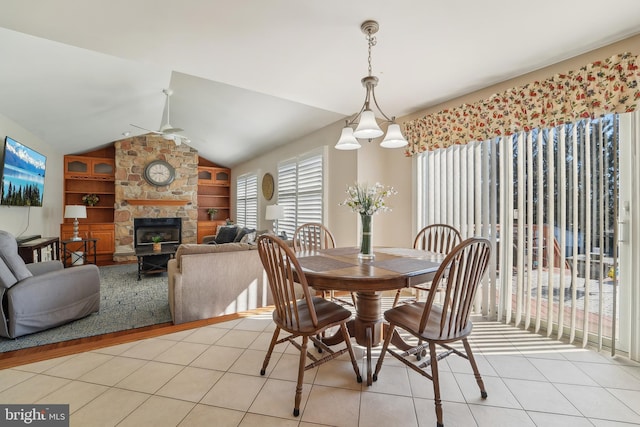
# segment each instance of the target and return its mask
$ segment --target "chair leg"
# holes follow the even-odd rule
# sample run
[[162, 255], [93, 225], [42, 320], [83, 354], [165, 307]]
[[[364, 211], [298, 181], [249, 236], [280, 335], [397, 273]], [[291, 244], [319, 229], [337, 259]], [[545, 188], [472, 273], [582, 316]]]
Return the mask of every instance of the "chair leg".
[[377, 377], [380, 370], [381, 370], [384, 358], [393, 335], [395, 331], [395, 325], [390, 324], [384, 332], [385, 334], [385, 338], [375, 370], [372, 379], [377, 382]]
[[467, 356], [473, 370], [476, 381], [480, 389], [482, 398], [485, 399], [487, 398], [487, 393], [482, 379], [473, 354], [470, 346], [466, 337], [462, 339], [464, 345]]
[[267, 366], [268, 366], [272, 353], [277, 341], [279, 335], [280, 329], [278, 326], [274, 331], [270, 345], [267, 353], [264, 360], [262, 368], [260, 372], [261, 375], [265, 375]]
[[431, 361], [431, 365], [432, 380], [434, 393], [434, 397], [435, 409], [437, 421], [437, 427], [443, 427], [443, 415], [440, 392], [439, 383], [438, 362], [437, 357], [436, 344], [430, 341], [429, 345]]
[[347, 330], [346, 326], [343, 322], [340, 326], [341, 331], [351, 359], [352, 365], [356, 374], [358, 384], [362, 382], [362, 377], [359, 370], [352, 347], [349, 334]]
[[401, 292], [400, 288], [399, 290], [397, 290], [392, 306], [392, 308], [396, 307], [398, 303], [400, 296]]
[[305, 370], [306, 358], [308, 342], [308, 336], [302, 336], [302, 342], [300, 350], [299, 368], [298, 375], [295, 397], [294, 409], [293, 414], [295, 417], [299, 416], [300, 412], [301, 394], [302, 396], [303, 379]]

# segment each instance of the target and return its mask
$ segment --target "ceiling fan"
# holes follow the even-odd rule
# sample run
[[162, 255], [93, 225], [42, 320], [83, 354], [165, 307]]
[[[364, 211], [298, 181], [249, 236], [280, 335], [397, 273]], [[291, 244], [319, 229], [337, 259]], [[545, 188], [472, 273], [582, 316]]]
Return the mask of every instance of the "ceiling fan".
[[170, 89], [163, 89], [163, 93], [165, 94], [166, 98], [167, 112], [166, 121], [159, 130], [153, 130], [142, 127], [134, 124], [129, 124], [132, 126], [146, 131], [158, 135], [162, 135], [164, 139], [173, 140], [178, 146], [183, 142], [190, 142], [190, 140], [183, 136], [177, 134], [183, 131], [182, 128], [173, 127], [170, 123], [170, 97], [174, 92]]

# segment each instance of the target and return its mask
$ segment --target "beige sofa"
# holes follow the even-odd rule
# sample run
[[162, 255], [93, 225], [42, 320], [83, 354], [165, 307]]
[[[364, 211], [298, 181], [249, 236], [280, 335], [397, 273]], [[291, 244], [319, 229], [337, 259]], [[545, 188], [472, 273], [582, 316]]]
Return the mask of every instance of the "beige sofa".
[[268, 281], [257, 251], [255, 245], [240, 243], [230, 243], [219, 245], [197, 244], [183, 244], [178, 248], [175, 258], [168, 261], [169, 306], [174, 324], [178, 324], [201, 319], [205, 319], [267, 306], [273, 304], [268, 287]]

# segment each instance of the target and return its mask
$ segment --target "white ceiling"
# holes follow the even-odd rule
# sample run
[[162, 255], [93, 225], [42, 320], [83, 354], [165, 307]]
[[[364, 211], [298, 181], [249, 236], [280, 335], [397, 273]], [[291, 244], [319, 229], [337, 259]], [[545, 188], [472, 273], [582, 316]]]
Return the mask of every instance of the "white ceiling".
[[66, 154], [81, 153], [123, 138], [122, 132], [144, 133], [128, 125], [132, 123], [151, 129], [161, 128], [165, 106], [164, 88], [171, 87], [171, 125], [181, 128], [202, 156], [228, 168], [357, 112], [365, 96], [359, 80], [367, 74], [367, 44], [359, 24], [370, 18], [381, 23], [372, 57], [373, 73], [381, 79], [375, 94], [386, 115], [401, 116], [640, 33], [640, 0], [536, 0], [394, 0], [253, 0], [237, 1], [207, 0], [0, 0], [0, 112]]

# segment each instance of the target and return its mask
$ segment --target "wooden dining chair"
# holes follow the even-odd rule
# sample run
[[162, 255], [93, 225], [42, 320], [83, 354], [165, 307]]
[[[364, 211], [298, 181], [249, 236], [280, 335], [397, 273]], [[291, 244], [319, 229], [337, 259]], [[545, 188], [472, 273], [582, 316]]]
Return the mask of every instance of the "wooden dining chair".
[[[282, 240], [270, 235], [261, 235], [257, 242], [259, 255], [266, 272], [275, 307], [272, 317], [276, 326], [260, 374], [265, 375], [275, 345], [288, 342], [299, 350], [300, 354], [297, 383], [295, 395], [293, 415], [299, 416], [304, 373], [307, 370], [320, 365], [348, 352], [358, 383], [363, 381], [355, 358], [346, 324], [352, 313], [342, 306], [327, 299], [312, 296], [305, 276], [293, 251]], [[346, 347], [337, 351], [328, 347], [318, 337], [328, 329], [338, 325]], [[302, 288], [302, 298], [296, 299], [296, 281]], [[318, 354], [308, 351], [309, 339], [318, 350]], [[281, 332], [288, 333], [283, 338], [279, 338]], [[301, 336], [301, 344], [295, 339]], [[306, 364], [307, 356], [312, 363]]]
[[[440, 360], [454, 353], [469, 360], [483, 399], [488, 396], [467, 338], [471, 332], [473, 325], [469, 318], [478, 287], [487, 269], [491, 250], [489, 240], [482, 238], [470, 238], [459, 244], [448, 254], [436, 273], [432, 286], [438, 286], [442, 283], [444, 296], [442, 305], [434, 304], [436, 292], [430, 292], [425, 302], [416, 302], [409, 304], [403, 304], [385, 311], [384, 316], [389, 325], [385, 332], [385, 340], [372, 379], [376, 381], [382, 367], [385, 354], [389, 353], [413, 370], [419, 373], [433, 382], [435, 409], [438, 427], [444, 427], [439, 381], [438, 365]], [[398, 327], [418, 339], [417, 345], [402, 353], [398, 350], [390, 347], [390, 342]], [[420, 354], [428, 348], [430, 357], [417, 365], [411, 356]], [[465, 352], [454, 348], [448, 344], [462, 340]], [[437, 352], [442, 347], [445, 351]]]
[[[461, 242], [461, 236], [458, 230], [452, 226], [445, 224], [433, 224], [425, 227], [419, 231], [414, 240], [413, 248], [443, 254], [448, 254], [455, 246]], [[415, 300], [419, 300], [420, 291], [429, 291], [431, 288], [430, 282], [428, 283], [413, 286], [416, 291], [416, 296]], [[398, 289], [392, 306], [394, 307], [398, 304], [402, 289]]]
[[321, 223], [306, 223], [299, 226], [295, 231], [293, 237], [293, 245], [294, 251], [313, 251], [328, 248], [335, 248], [335, 238], [329, 229]]
[[[295, 252], [304, 251], [314, 251], [323, 249], [336, 247], [334, 236], [327, 227], [320, 223], [306, 223], [301, 225], [295, 230], [293, 238], [293, 247]], [[355, 296], [351, 292], [351, 302], [341, 299], [336, 296], [336, 291], [322, 291], [323, 297], [344, 304], [355, 305]]]

